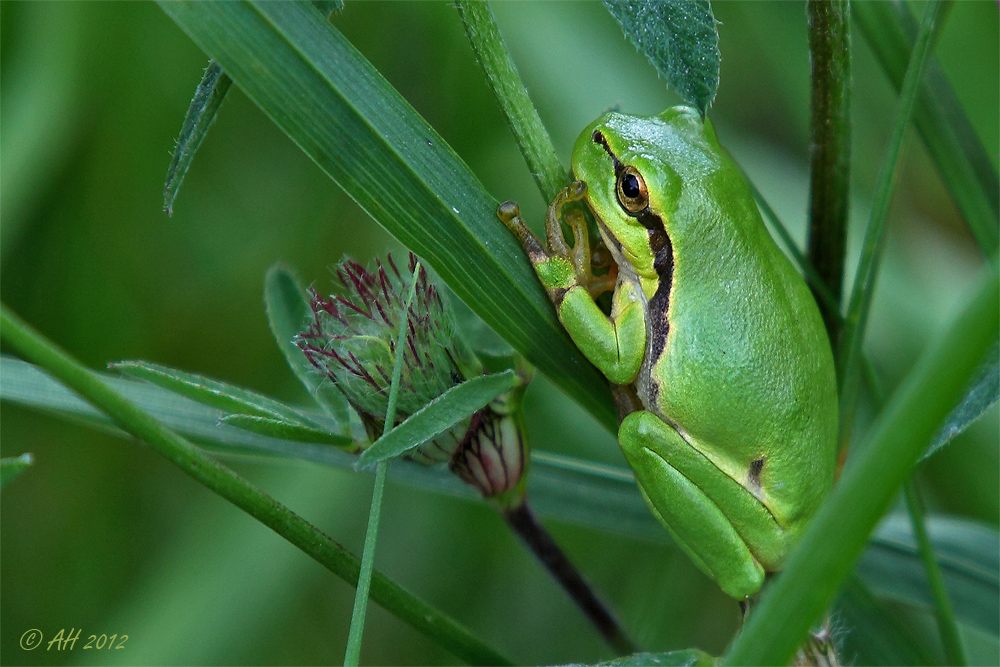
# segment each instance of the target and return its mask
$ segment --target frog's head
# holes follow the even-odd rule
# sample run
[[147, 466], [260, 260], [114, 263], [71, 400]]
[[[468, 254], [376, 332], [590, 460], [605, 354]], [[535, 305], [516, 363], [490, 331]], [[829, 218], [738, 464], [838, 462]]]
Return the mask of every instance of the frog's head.
[[682, 187], [692, 169], [699, 170], [715, 162], [712, 146], [718, 146], [713, 129], [693, 108], [678, 106], [652, 117], [633, 116], [613, 111], [605, 114], [585, 129], [577, 141], [572, 156], [572, 167], [575, 177], [587, 183], [586, 202], [600, 222], [602, 235], [619, 265], [627, 263], [642, 277], [652, 279], [669, 270], [672, 261], [669, 220], [680, 200]]

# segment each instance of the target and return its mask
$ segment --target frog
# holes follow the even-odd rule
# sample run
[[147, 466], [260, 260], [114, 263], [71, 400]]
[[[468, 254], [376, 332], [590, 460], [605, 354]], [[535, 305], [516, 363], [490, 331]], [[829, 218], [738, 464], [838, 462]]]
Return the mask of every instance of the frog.
[[[545, 245], [527, 228], [514, 201], [499, 205], [498, 216], [517, 238], [568, 335], [583, 354], [608, 380], [619, 403], [618, 443], [649, 509], [698, 567], [741, 604], [750, 604], [770, 574], [779, 570], [834, 482], [837, 452], [837, 388], [831, 344], [810, 288], [768, 233], [742, 170], [719, 142], [712, 122], [690, 107], [678, 106], [651, 117], [608, 111], [584, 129], [571, 152], [573, 183], [554, 198], [545, 216]], [[590, 243], [584, 205], [595, 221], [600, 240]], [[604, 274], [598, 266], [601, 253], [612, 256]], [[598, 303], [610, 291], [610, 313]]]

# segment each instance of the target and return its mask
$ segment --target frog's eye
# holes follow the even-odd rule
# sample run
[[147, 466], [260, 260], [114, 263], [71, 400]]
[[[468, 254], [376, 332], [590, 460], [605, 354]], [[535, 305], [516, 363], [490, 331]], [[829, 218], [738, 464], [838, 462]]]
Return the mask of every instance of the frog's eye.
[[620, 204], [625, 211], [630, 214], [636, 214], [647, 208], [649, 204], [648, 192], [644, 179], [634, 167], [629, 166], [622, 168], [617, 180], [617, 196]]

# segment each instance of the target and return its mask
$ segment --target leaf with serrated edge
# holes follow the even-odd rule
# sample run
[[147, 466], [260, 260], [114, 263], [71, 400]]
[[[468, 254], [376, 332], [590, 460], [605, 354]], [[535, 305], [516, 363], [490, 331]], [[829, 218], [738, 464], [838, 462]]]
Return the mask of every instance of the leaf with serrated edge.
[[650, 61], [657, 71], [686, 102], [697, 108], [704, 118], [715, 97], [719, 83], [719, 65], [721, 57], [718, 46], [718, 31], [709, 0], [659, 0], [655, 2], [640, 0], [605, 0], [604, 4], [619, 23], [628, 38]]
[[470, 379], [449, 389], [375, 441], [359, 458], [358, 466], [365, 467], [396, 457], [424, 443], [449, 429], [460, 421], [467, 418], [503, 393], [516, 387], [520, 381], [514, 370], [493, 375], [486, 375]]

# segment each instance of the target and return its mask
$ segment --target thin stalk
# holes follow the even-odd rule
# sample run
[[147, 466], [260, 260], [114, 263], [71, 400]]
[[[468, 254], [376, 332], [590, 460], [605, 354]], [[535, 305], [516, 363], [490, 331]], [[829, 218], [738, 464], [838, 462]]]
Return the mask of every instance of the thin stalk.
[[534, 179], [546, 202], [552, 201], [558, 192], [569, 184], [568, 172], [561, 165], [551, 140], [528, 94], [499, 32], [492, 12], [485, 0], [459, 0], [456, 5], [474, 52], [499, 103]]
[[[362, 556], [361, 567], [350, 627], [344, 662], [345, 667], [356, 667], [359, 663], [371, 579], [374, 568], [374, 557], [388, 462], [380, 461], [377, 465], [368, 525]], [[396, 414], [396, 406], [405, 348], [405, 339], [411, 305], [415, 295], [421, 264], [417, 260], [413, 273], [410, 287], [401, 316], [395, 341], [395, 356], [387, 403], [386, 418], [383, 434], [389, 433], [394, 426]]]
[[925, 67], [930, 55], [940, 13], [943, 6], [940, 0], [932, 0], [927, 5], [921, 23], [920, 31], [906, 72], [890, 138], [877, 180], [873, 205], [847, 314], [840, 336], [837, 358], [838, 364], [838, 380], [841, 392], [840, 408], [841, 439], [847, 442], [857, 406], [859, 378], [858, 367], [869, 313], [884, 247], [886, 221], [896, 180], [903, 141], [909, 125]]
[[818, 303], [831, 341], [837, 341], [840, 323], [840, 300], [843, 279], [849, 206], [851, 128], [850, 115], [851, 80], [850, 0], [808, 0], [807, 7], [811, 61], [810, 148], [810, 186], [808, 258], [835, 299], [832, 305], [819, 298]]
[[812, 625], [825, 611], [841, 583], [864, 548], [867, 539], [942, 422], [960, 396], [969, 378], [1000, 331], [1000, 279], [995, 265], [989, 265], [977, 281], [972, 297], [943, 333], [929, 345], [868, 434], [867, 443], [848, 464], [834, 490], [809, 525], [799, 546], [789, 555], [785, 568], [764, 592], [761, 601], [721, 663], [731, 665], [786, 665]]
[[513, 531], [535, 555], [567, 592], [585, 615], [599, 630], [608, 643], [621, 655], [629, 655], [641, 649], [627, 636], [617, 620], [606, 606], [596, 595], [588, 583], [582, 576], [524, 501], [501, 510], [504, 519]]
[[935, 554], [926, 529], [923, 505], [913, 477], [904, 482], [904, 494], [913, 530], [927, 577], [927, 581], [935, 607], [935, 614], [946, 658], [946, 665], [968, 665], [954, 613]]
[[[318, 529], [166, 427], [109, 386], [96, 375], [28, 325], [5, 305], [0, 303], [0, 338], [24, 358], [40, 367], [102, 412], [121, 429], [150, 445], [153, 449], [194, 479], [264, 524], [349, 584], [356, 585], [360, 568], [360, 560]], [[473, 635], [465, 628], [430, 605], [416, 597], [377, 571], [372, 578], [371, 597], [386, 610], [470, 664], [488, 665], [512, 663]]]

